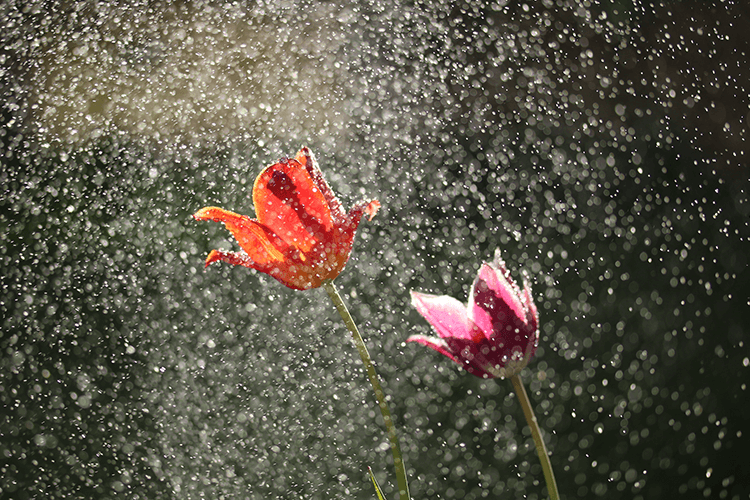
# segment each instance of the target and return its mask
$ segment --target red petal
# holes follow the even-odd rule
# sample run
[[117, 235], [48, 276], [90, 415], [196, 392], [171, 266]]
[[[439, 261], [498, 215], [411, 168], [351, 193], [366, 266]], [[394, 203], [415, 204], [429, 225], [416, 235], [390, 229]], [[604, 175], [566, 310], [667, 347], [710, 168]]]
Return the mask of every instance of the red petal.
[[345, 219], [345, 212], [342, 205], [323, 177], [322, 174], [312, 153], [307, 147], [303, 147], [297, 154], [296, 159], [307, 171], [315, 184], [321, 192], [325, 198], [331, 213], [331, 215], [336, 224], [342, 224]]
[[212, 263], [218, 261], [223, 261], [233, 265], [239, 265], [252, 268], [255, 268], [254, 263], [247, 255], [234, 252], [227, 252], [219, 250], [212, 250], [207, 257], [205, 263], [205, 267], [207, 267]]
[[381, 206], [380, 202], [377, 200], [373, 200], [364, 208], [364, 212], [368, 217], [368, 221], [372, 220], [372, 219], [376, 214]]
[[258, 221], [270, 229], [290, 246], [296, 247], [303, 252], [308, 252], [318, 243], [327, 239], [333, 228], [333, 221], [326, 198], [314, 181], [307, 169], [295, 159], [283, 159], [265, 169], [256, 179], [253, 190], [253, 197]]
[[[233, 235], [254, 265], [249, 265], [245, 263], [235, 262], [229, 263], [245, 265], [267, 273], [269, 269], [277, 267], [286, 260], [286, 256], [292, 249], [287, 245], [271, 231], [254, 219], [215, 207], [205, 207], [194, 214], [194, 218], [198, 220], [211, 220], [225, 223], [226, 227]], [[228, 260], [224, 258], [217, 258], [216, 260]]]

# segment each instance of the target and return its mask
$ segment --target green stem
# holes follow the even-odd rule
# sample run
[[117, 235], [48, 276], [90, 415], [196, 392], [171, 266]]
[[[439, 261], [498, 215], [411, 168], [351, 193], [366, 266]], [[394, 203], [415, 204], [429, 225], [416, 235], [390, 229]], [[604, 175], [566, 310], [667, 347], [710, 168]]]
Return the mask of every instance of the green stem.
[[399, 490], [400, 500], [410, 500], [406, 472], [400, 449], [395, 427], [386, 401], [386, 397], [380, 383], [379, 378], [365, 344], [346, 306], [332, 281], [328, 280], [323, 283], [323, 286], [333, 302], [347, 327], [351, 333], [355, 344], [365, 367], [376, 396], [381, 413], [386, 426], [387, 434], [389, 439], [395, 466]]
[[547, 485], [547, 489], [551, 500], [559, 500], [559, 495], [554, 474], [546, 447], [542, 438], [541, 431], [534, 413], [529, 398], [520, 378], [516, 373], [511, 379], [517, 396], [521, 404], [527, 422], [531, 430], [543, 471]]

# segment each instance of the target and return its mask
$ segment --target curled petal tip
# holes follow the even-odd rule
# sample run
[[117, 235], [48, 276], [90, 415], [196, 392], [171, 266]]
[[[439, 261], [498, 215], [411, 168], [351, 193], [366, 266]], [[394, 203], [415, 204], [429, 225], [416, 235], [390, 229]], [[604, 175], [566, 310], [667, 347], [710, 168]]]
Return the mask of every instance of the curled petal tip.
[[447, 351], [447, 345], [445, 340], [435, 337], [419, 334], [414, 334], [409, 336], [406, 340], [406, 342], [414, 342], [422, 344], [432, 348], [440, 352]]
[[237, 219], [242, 218], [242, 216], [226, 210], [217, 207], [209, 206], [210, 207], [205, 207], [196, 212], [193, 216], [195, 219], [200, 221], [207, 220], [211, 220], [219, 222], [225, 222], [231, 219]]
[[209, 266], [212, 263], [216, 261], [221, 259], [221, 255], [219, 251], [215, 250], [212, 250], [208, 255], [205, 261], [205, 265], [204, 268]]
[[209, 206], [210, 207], [204, 207], [199, 210], [193, 214], [193, 218], [200, 221], [207, 220], [211, 220], [215, 219], [218, 212], [223, 211], [217, 207], [213, 207]]
[[421, 336], [414, 334], [416, 335], [411, 335], [407, 338], [405, 342], [415, 342], [424, 336], [419, 337]]
[[411, 304], [413, 307], [418, 308], [420, 299], [420, 298], [424, 295], [420, 293], [413, 290], [410, 290], [410, 294]]
[[199, 210], [193, 214], [193, 219], [198, 220], [207, 220], [212, 219], [217, 209], [216, 207], [204, 207]]
[[364, 211], [367, 216], [369, 222], [375, 216], [381, 206], [380, 202], [377, 200], [371, 200], [366, 207]]
[[412, 305], [416, 306], [417, 301], [422, 298], [425, 294], [418, 292], [414, 290], [410, 290], [410, 296]]

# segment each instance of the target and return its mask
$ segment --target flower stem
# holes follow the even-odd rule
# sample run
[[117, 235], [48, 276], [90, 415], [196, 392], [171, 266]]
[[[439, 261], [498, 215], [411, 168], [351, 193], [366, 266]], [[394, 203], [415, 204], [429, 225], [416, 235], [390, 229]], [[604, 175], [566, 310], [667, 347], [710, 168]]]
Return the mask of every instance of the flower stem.
[[551, 500], [559, 500], [559, 495], [554, 474], [546, 447], [543, 440], [538, 422], [533, 412], [529, 398], [520, 377], [516, 374], [511, 377], [512, 382], [517, 396], [521, 404], [527, 422], [532, 432], [532, 434], [541, 463], [544, 475], [547, 485], [547, 489]]
[[406, 472], [400, 449], [395, 427], [387, 403], [385, 394], [382, 388], [376, 371], [365, 344], [351, 315], [332, 281], [328, 280], [323, 282], [323, 286], [336, 307], [345, 324], [351, 333], [355, 344], [365, 367], [376, 396], [378, 403], [386, 428], [393, 456], [397, 477], [400, 500], [410, 500]]

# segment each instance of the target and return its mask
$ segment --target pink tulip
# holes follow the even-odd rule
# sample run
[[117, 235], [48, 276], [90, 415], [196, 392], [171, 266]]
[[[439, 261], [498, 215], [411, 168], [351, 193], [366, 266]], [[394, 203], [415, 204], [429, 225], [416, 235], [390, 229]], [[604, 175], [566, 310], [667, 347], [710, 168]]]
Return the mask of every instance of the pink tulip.
[[467, 307], [452, 297], [430, 295], [411, 291], [412, 303], [418, 311], [433, 327], [439, 336], [412, 335], [406, 341], [421, 343], [447, 356], [475, 376], [486, 378], [507, 378], [519, 373], [528, 363], [536, 351], [539, 337], [537, 309], [533, 301], [529, 284], [525, 275], [523, 292], [511, 277], [497, 250], [493, 262], [483, 264], [472, 286]]

